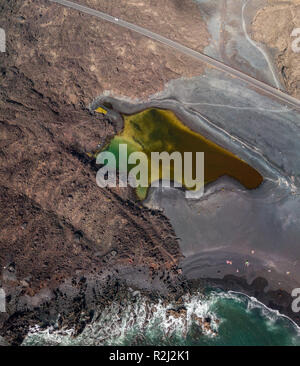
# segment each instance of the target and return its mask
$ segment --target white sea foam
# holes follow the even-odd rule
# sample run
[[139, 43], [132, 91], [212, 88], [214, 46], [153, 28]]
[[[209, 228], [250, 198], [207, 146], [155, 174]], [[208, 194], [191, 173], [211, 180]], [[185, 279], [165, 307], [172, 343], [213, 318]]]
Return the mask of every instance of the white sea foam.
[[[150, 302], [149, 299], [140, 294], [132, 293], [120, 303], [113, 303], [102, 311], [96, 311], [92, 322], [86, 326], [84, 330], [79, 336], [74, 337], [74, 329], [65, 329], [55, 330], [53, 326], [43, 330], [37, 326], [30, 328], [29, 332], [22, 345], [48, 344], [49, 345], [107, 345], [122, 344], [130, 332], [142, 337], [145, 332], [150, 331], [155, 335], [156, 331], [162, 333], [164, 337], [176, 336], [185, 338], [193, 322], [193, 316], [200, 318], [210, 318], [210, 330], [202, 326], [203, 336], [215, 336], [218, 326], [216, 319], [216, 315], [210, 310], [212, 304], [217, 300], [214, 298], [209, 299], [200, 294], [196, 294], [192, 296], [186, 294], [181, 304], [173, 303], [165, 303], [161, 300], [156, 303]], [[179, 308], [184, 308], [185, 312], [184, 316], [174, 317], [168, 311]]]
[[279, 319], [287, 319], [295, 329], [300, 336], [300, 328], [292, 319], [285, 315], [280, 313], [278, 310], [272, 309], [268, 307], [264, 304], [254, 297], [249, 296], [243, 293], [236, 291], [229, 291], [228, 294], [233, 296], [233, 298], [241, 298], [247, 299], [247, 310], [250, 311], [254, 309], [258, 309], [264, 317], [268, 320], [270, 325], [272, 325]]

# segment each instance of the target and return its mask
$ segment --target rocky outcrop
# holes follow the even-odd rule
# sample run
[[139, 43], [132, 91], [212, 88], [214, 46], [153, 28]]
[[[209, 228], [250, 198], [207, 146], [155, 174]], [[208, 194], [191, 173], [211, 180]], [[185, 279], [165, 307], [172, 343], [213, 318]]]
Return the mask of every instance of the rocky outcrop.
[[285, 1], [279, 0], [268, 0], [268, 5], [260, 9], [253, 20], [252, 27], [252, 37], [253, 39], [266, 45], [274, 55], [277, 64], [278, 70], [284, 81], [287, 91], [292, 95], [300, 99], [300, 53], [294, 52], [292, 45], [295, 38], [291, 36], [294, 29], [300, 29], [300, 1], [298, 0]]

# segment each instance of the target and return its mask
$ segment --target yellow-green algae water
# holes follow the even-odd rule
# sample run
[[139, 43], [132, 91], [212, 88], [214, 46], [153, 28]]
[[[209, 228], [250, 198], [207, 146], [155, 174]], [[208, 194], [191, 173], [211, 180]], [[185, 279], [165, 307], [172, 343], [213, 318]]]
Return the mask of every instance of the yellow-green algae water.
[[[151, 172], [151, 152], [167, 152], [170, 154], [177, 151], [183, 155], [184, 152], [192, 152], [193, 156], [192, 172], [194, 179], [196, 175], [196, 152], [204, 152], [204, 183], [206, 184], [214, 181], [220, 177], [226, 175], [234, 178], [247, 188], [252, 189], [257, 188], [261, 183], [263, 179], [259, 172], [233, 154], [197, 133], [193, 131], [182, 123], [172, 111], [152, 108], [132, 115], [124, 115], [124, 129], [115, 137], [104, 150], [111, 152], [115, 155], [118, 169], [119, 153], [119, 144], [127, 144], [127, 154], [134, 152], [143, 152], [147, 155], [149, 163], [148, 176], [149, 187], [151, 184], [151, 177], [159, 177], [159, 179], [166, 179], [169, 175], [172, 182], [175, 180], [188, 190], [191, 185], [186, 183], [182, 172], [182, 177], [174, 176], [174, 167], [172, 163], [170, 166], [170, 171], [168, 172], [160, 166], [158, 172]], [[135, 190], [140, 200], [146, 199], [148, 188], [140, 186]], [[128, 165], [127, 169], [129, 171], [136, 165]], [[184, 165], [182, 171], [184, 173]]]

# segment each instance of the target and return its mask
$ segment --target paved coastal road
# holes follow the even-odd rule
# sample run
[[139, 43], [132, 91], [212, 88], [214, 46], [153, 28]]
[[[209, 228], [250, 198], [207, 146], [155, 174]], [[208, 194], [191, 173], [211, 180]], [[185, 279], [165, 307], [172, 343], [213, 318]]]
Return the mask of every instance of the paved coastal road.
[[177, 50], [189, 56], [193, 57], [237, 78], [266, 93], [287, 104], [291, 107], [299, 111], [300, 111], [300, 101], [293, 97], [283, 92], [248, 75], [212, 58], [204, 54], [189, 48], [181, 44], [144, 28], [114, 17], [105, 13], [98, 11], [76, 3], [66, 0], [48, 0], [59, 4], [102, 19], [141, 34], [145, 36]]

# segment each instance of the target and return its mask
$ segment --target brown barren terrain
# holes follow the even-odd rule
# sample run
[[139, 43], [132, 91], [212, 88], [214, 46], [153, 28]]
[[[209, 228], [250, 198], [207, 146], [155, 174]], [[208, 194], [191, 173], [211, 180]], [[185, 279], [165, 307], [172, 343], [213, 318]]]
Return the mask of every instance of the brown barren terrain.
[[295, 53], [292, 48], [292, 43], [295, 39], [295, 37], [290, 37], [293, 30], [300, 27], [300, 0], [268, 0], [268, 5], [258, 11], [253, 21], [252, 28], [252, 33], [253, 39], [264, 44], [274, 51], [278, 70], [282, 75], [287, 91], [296, 98], [300, 99], [300, 53]]

